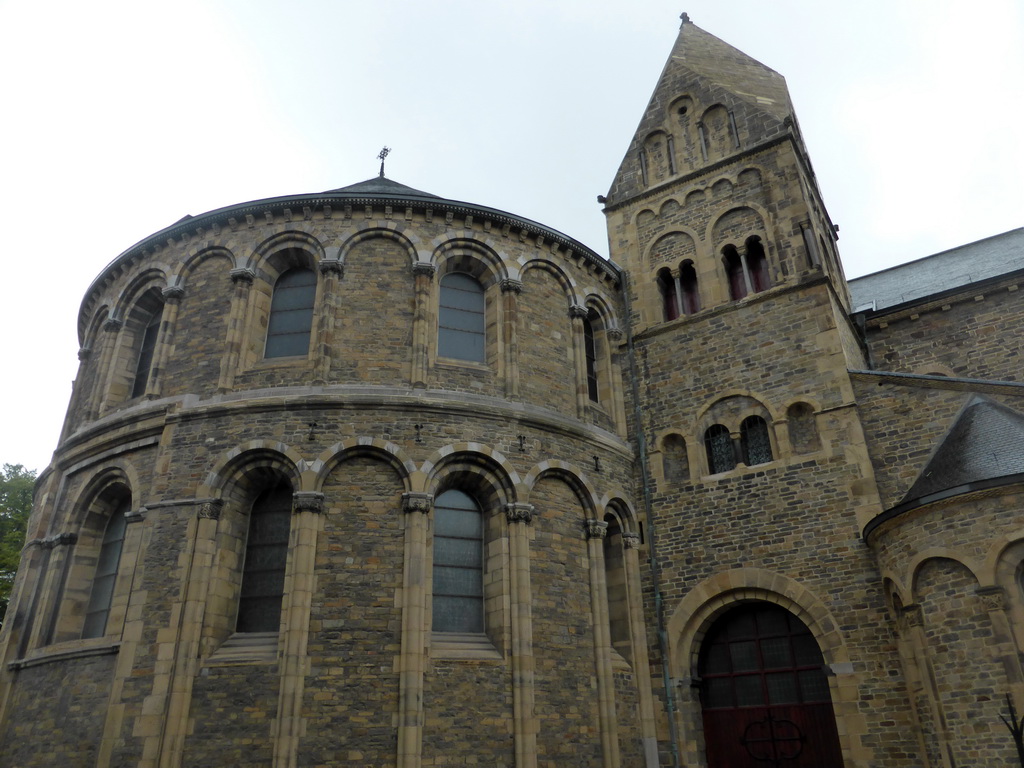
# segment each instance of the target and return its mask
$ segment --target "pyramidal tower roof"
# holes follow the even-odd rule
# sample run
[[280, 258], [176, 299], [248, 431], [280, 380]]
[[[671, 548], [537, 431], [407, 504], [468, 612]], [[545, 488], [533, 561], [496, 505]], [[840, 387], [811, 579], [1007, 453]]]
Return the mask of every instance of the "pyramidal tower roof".
[[679, 162], [672, 172], [681, 175], [723, 160], [723, 151], [708, 151], [717, 133], [729, 133], [725, 146], [725, 154], [747, 150], [788, 130], [787, 122], [793, 119], [793, 110], [785, 79], [778, 73], [694, 24], [683, 14], [679, 33], [628, 150], [607, 196], [607, 204], [611, 206], [629, 199], [658, 183], [659, 179], [647, 177], [647, 169], [642, 169], [641, 153], [657, 154], [650, 146], [659, 136], [686, 135], [687, 141], [677, 141], [674, 147]]

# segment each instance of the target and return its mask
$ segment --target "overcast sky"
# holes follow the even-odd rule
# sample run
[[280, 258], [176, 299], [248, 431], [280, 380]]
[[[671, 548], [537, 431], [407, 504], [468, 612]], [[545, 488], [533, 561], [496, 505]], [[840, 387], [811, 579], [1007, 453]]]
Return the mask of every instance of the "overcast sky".
[[785, 75], [827, 206], [840, 231], [840, 250], [851, 278], [1024, 225], [1024, 5], [1018, 0], [894, 0], [845, 3], [804, 0], [627, 0], [375, 0], [363, 3], [322, 0], [176, 0], [172, 3], [0, 0], [0, 212], [5, 230], [0, 301], [4, 370], [0, 380], [0, 462], [45, 468], [56, 443], [77, 366], [76, 315], [83, 293], [102, 267], [132, 244], [185, 216], [256, 198], [328, 190], [375, 176], [379, 148], [389, 145], [388, 177], [424, 191], [510, 211], [561, 230], [607, 255], [607, 239], [596, 195], [606, 193], [675, 38], [682, 10], [698, 25]]

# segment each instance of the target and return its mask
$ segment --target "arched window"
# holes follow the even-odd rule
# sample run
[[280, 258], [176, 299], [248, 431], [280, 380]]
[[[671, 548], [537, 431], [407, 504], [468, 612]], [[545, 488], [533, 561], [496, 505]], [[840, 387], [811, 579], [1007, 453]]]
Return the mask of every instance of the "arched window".
[[162, 305], [150, 318], [142, 332], [136, 364], [130, 397], [134, 398], [145, 394], [150, 378], [159, 331], [162, 319]]
[[760, 292], [768, 289], [770, 285], [767, 260], [763, 246], [759, 238], [755, 236], [749, 238], [746, 242], [746, 264], [750, 277], [751, 288], [755, 292]]
[[293, 491], [289, 484], [284, 483], [260, 493], [253, 504], [249, 520], [236, 626], [237, 632], [275, 632], [279, 630], [292, 508]]
[[698, 663], [708, 768], [753, 768], [770, 764], [805, 768], [843, 764], [823, 656], [810, 630], [790, 612], [773, 604], [754, 602], [732, 609], [714, 623], [705, 636]]
[[717, 424], [708, 428], [705, 433], [704, 439], [707, 456], [709, 471], [712, 474], [728, 471], [734, 469], [736, 465], [735, 451], [729, 430], [724, 425]]
[[618, 520], [614, 514], [607, 514], [604, 519], [608, 526], [603, 545], [607, 595], [610, 639], [614, 649], [628, 661], [631, 657], [631, 633], [629, 621], [628, 589], [623, 551], [622, 530]]
[[733, 301], [744, 298], [748, 292], [746, 277], [742, 260], [735, 246], [729, 245], [723, 249], [723, 258], [729, 285], [730, 297]]
[[309, 351], [316, 286], [316, 275], [313, 270], [305, 268], [293, 268], [281, 275], [275, 284], [271, 306], [265, 351], [265, 358], [307, 355]]
[[597, 365], [597, 351], [592, 320], [593, 310], [589, 316], [583, 319], [583, 330], [587, 385], [589, 399], [594, 402], [599, 402], [599, 387]]
[[82, 634], [82, 638], [95, 638], [104, 636], [113, 598], [115, 585], [127, 524], [125, 514], [130, 510], [130, 501], [126, 499], [116, 507], [105, 528], [99, 552]]
[[485, 298], [483, 286], [473, 277], [465, 273], [453, 272], [441, 278], [440, 289], [438, 342], [438, 356], [476, 362], [485, 362]]
[[676, 319], [679, 315], [680, 309], [676, 288], [676, 282], [668, 269], [663, 269], [659, 271], [657, 280], [662, 299], [664, 321], [668, 321]]
[[700, 310], [700, 302], [697, 277], [695, 269], [691, 262], [686, 262], [681, 265], [679, 278], [682, 308], [684, 313], [688, 315], [696, 313]]
[[748, 416], [741, 424], [741, 451], [744, 463], [748, 466], [752, 466], [769, 462], [773, 459], [767, 423], [759, 416]]
[[449, 490], [437, 497], [434, 505], [432, 630], [438, 632], [479, 634], [484, 632], [483, 576], [483, 547], [484, 525], [483, 516], [475, 500], [460, 490]]

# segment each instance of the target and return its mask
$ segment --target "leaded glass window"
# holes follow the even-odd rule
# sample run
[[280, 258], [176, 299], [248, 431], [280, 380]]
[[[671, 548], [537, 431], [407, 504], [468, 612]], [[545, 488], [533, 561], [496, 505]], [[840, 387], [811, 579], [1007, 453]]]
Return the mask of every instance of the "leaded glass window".
[[264, 492], [256, 499], [250, 515], [238, 610], [237, 632], [275, 632], [279, 630], [292, 505], [292, 489], [286, 483]]
[[434, 505], [433, 566], [433, 607], [432, 627], [434, 632], [484, 633], [483, 600], [483, 515], [473, 498], [460, 490], [449, 490], [439, 496]]
[[769, 434], [767, 425], [764, 419], [758, 416], [750, 416], [741, 423], [741, 446], [744, 462], [748, 467], [769, 462], [773, 459]]
[[438, 356], [485, 363], [485, 299], [483, 286], [470, 275], [462, 273], [450, 273], [443, 277], [440, 284]]
[[132, 388], [131, 397], [138, 397], [145, 393], [150, 377], [162, 316], [162, 311], [157, 311], [150, 319], [142, 335]]
[[736, 462], [734, 447], [729, 430], [724, 425], [716, 424], [706, 430], [704, 441], [707, 453], [708, 463], [710, 473], [714, 474], [731, 470], [735, 468]]
[[594, 402], [599, 402], [599, 390], [597, 370], [597, 360], [596, 345], [592, 320], [588, 317], [583, 319], [583, 330], [585, 353], [587, 385], [589, 399]]
[[129, 511], [130, 503], [126, 500], [119, 505], [107, 523], [101, 544], [85, 619], [82, 637], [87, 638], [101, 637], [105, 634], [107, 621], [112, 603], [119, 563], [127, 525], [125, 514]]
[[309, 350], [316, 288], [316, 275], [311, 269], [295, 268], [286, 272], [277, 280], [274, 289], [268, 326], [265, 354], [266, 358], [307, 355]]

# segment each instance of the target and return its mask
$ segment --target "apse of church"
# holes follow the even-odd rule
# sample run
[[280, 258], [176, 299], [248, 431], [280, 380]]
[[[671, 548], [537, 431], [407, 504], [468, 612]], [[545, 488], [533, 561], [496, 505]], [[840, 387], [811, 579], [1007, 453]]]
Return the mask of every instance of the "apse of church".
[[1024, 713], [1021, 483], [1024, 477], [1019, 284], [1024, 271], [1024, 229], [848, 282], [783, 77], [684, 19], [672, 52], [602, 205], [609, 229], [610, 260], [562, 233], [514, 214], [413, 189], [383, 175], [334, 190], [241, 203], [180, 221], [123, 252], [87, 288], [79, 315], [80, 367], [55, 460], [39, 479], [29, 534], [0, 642], [0, 766], [440, 766], [796, 768], [1015, 765], [1014, 745], [1000, 718], [1010, 700]]

